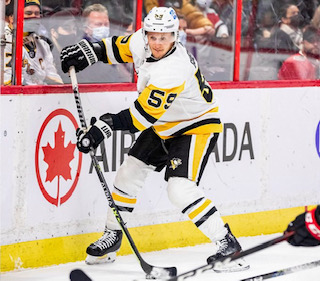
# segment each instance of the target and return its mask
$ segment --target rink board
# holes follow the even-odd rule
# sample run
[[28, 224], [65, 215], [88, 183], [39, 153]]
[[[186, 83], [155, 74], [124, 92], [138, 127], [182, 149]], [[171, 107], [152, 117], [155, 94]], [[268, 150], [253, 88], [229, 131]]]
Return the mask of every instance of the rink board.
[[[35, 267], [84, 259], [86, 246], [98, 237], [103, 229], [107, 208], [107, 202], [88, 155], [81, 156], [75, 148], [76, 139], [74, 133], [78, 120], [73, 94], [47, 94], [43, 95], [1, 96], [1, 125], [2, 129], [1, 162], [2, 195], [1, 200], [1, 272], [21, 267]], [[237, 236], [247, 236], [280, 232], [284, 230], [286, 224], [307, 206], [320, 203], [320, 150], [319, 146], [320, 96], [318, 87], [299, 88], [263, 89], [231, 89], [214, 91], [220, 102], [221, 118], [225, 125], [224, 133], [220, 135], [216, 149], [210, 157], [200, 186], [216, 205], [224, 219], [229, 222]], [[146, 185], [139, 197], [134, 217], [127, 222], [139, 249], [146, 251], [208, 242], [181, 213], [177, 212], [167, 198], [165, 183], [162, 172], [150, 175], [146, 180]], [[102, 148], [97, 150], [97, 155], [107, 181], [111, 188], [115, 173], [137, 135], [118, 132], [105, 142]], [[135, 92], [108, 92], [104, 93], [81, 93], [86, 119], [108, 112], [115, 113], [131, 105], [137, 96]], [[130, 253], [129, 246], [123, 245], [121, 255]]]

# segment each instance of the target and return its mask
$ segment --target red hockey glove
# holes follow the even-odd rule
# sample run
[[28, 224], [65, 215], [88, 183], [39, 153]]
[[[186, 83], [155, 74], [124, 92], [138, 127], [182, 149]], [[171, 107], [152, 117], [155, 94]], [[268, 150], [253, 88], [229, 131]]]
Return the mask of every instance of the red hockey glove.
[[320, 227], [319, 223], [320, 219], [320, 204], [318, 207], [312, 210], [299, 215], [296, 219], [289, 224], [286, 232], [295, 231], [294, 235], [288, 238], [289, 243], [294, 246], [315, 246], [320, 245]]

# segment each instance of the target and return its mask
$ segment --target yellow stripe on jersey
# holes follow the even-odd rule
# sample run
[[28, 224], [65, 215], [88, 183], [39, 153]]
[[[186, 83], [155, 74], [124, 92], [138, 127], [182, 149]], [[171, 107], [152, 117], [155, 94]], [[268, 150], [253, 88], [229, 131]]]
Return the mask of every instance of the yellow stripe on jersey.
[[203, 204], [193, 211], [188, 215], [191, 220], [193, 219], [207, 207], [212, 201], [208, 199], [203, 203]]
[[133, 61], [132, 53], [131, 52], [129, 48], [130, 41], [131, 37], [131, 35], [127, 35], [129, 36], [120, 36], [115, 40], [115, 44], [119, 51], [119, 53], [124, 63], [132, 63]]
[[[157, 132], [161, 132], [166, 131], [176, 126], [182, 122], [180, 121], [176, 122], [169, 122], [162, 125], [155, 125], [154, 127]], [[218, 112], [219, 108], [218, 107], [214, 107], [216, 108], [211, 109], [203, 114], [195, 118], [194, 119], [198, 118], [206, 114], [211, 113]], [[220, 131], [209, 131], [212, 132], [222, 132]], [[212, 125], [221, 125], [219, 124], [209, 124]]]
[[208, 138], [212, 136], [212, 134], [207, 134], [203, 135], [196, 135], [195, 138], [195, 148], [193, 152], [190, 152], [193, 154], [192, 173], [192, 181], [197, 181], [198, 170], [199, 170], [203, 157], [205, 153], [204, 150], [206, 149], [208, 142]]
[[113, 192], [112, 195], [113, 199], [116, 201], [118, 201], [124, 203], [135, 204], [137, 200], [138, 199], [132, 199], [125, 197], [119, 195]]
[[203, 125], [187, 131], [183, 134], [186, 135], [196, 135], [207, 134], [215, 132], [215, 133], [219, 133], [223, 131], [223, 124], [221, 123], [219, 124], [209, 124]]
[[[111, 65], [114, 60], [113, 61], [113, 57], [118, 63], [132, 63], [133, 61], [132, 53], [131, 52], [129, 46], [131, 38], [131, 35], [126, 36], [118, 36], [120, 37], [115, 36], [111, 37], [113, 38], [103, 39], [106, 49], [108, 61]], [[106, 40], [111, 40], [111, 44], [107, 44]]]
[[151, 84], [146, 87], [141, 93], [138, 98], [138, 102], [139, 102], [143, 110], [149, 115], [158, 120], [166, 111], [170, 107], [172, 103], [179, 95], [183, 91], [185, 87], [185, 81], [184, 83], [176, 87], [168, 89], [161, 88], [157, 88], [157, 87]]

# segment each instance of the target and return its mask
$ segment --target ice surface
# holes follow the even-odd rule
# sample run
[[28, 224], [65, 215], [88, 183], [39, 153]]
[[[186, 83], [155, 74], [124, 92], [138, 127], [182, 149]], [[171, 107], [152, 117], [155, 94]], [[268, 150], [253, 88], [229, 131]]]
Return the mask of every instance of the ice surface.
[[[78, 268], [83, 270], [93, 281], [131, 281], [137, 279], [143, 279], [145, 275], [141, 268], [139, 263], [134, 255], [119, 256], [114, 263], [108, 264], [93, 265], [89, 266], [82, 262], [69, 263], [50, 267], [34, 269], [24, 269], [1, 274], [0, 280], [5, 281], [68, 281], [71, 270]], [[245, 278], [310, 262], [320, 260], [320, 246], [316, 247], [293, 247], [286, 242], [281, 243], [246, 257], [246, 261], [250, 264], [251, 268], [246, 271], [234, 273], [216, 273], [211, 270], [186, 280], [215, 281], [238, 281]], [[205, 264], [207, 258], [211, 253], [212, 244], [206, 244], [193, 247], [175, 248], [161, 251], [141, 254], [145, 261], [155, 266], [176, 266], [179, 274]], [[320, 266], [314, 268], [302, 270], [297, 272], [277, 277], [272, 279], [276, 281], [320, 281]], [[255, 246], [268, 240], [275, 238], [281, 234], [270, 235], [251, 237], [240, 237], [239, 240], [244, 250]]]

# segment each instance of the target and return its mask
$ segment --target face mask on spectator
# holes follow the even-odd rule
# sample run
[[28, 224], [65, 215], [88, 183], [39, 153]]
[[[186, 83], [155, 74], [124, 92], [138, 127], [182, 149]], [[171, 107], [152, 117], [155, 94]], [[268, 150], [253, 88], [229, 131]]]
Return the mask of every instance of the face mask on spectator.
[[183, 45], [185, 46], [187, 41], [187, 35], [185, 31], [183, 30], [179, 30], [179, 40], [182, 44]]
[[297, 14], [297, 15], [290, 17], [290, 25], [296, 28], [300, 26], [303, 22], [304, 21], [304, 17], [300, 14]]
[[28, 19], [25, 19], [24, 21], [23, 28], [23, 32], [29, 32], [29, 33], [33, 32], [37, 33], [40, 27], [40, 22], [38, 18], [32, 18]]
[[92, 29], [93, 33], [92, 34], [92, 38], [98, 41], [101, 41], [103, 38], [107, 38], [109, 36], [110, 28], [105, 26], [100, 26], [102, 27], [97, 27]]

